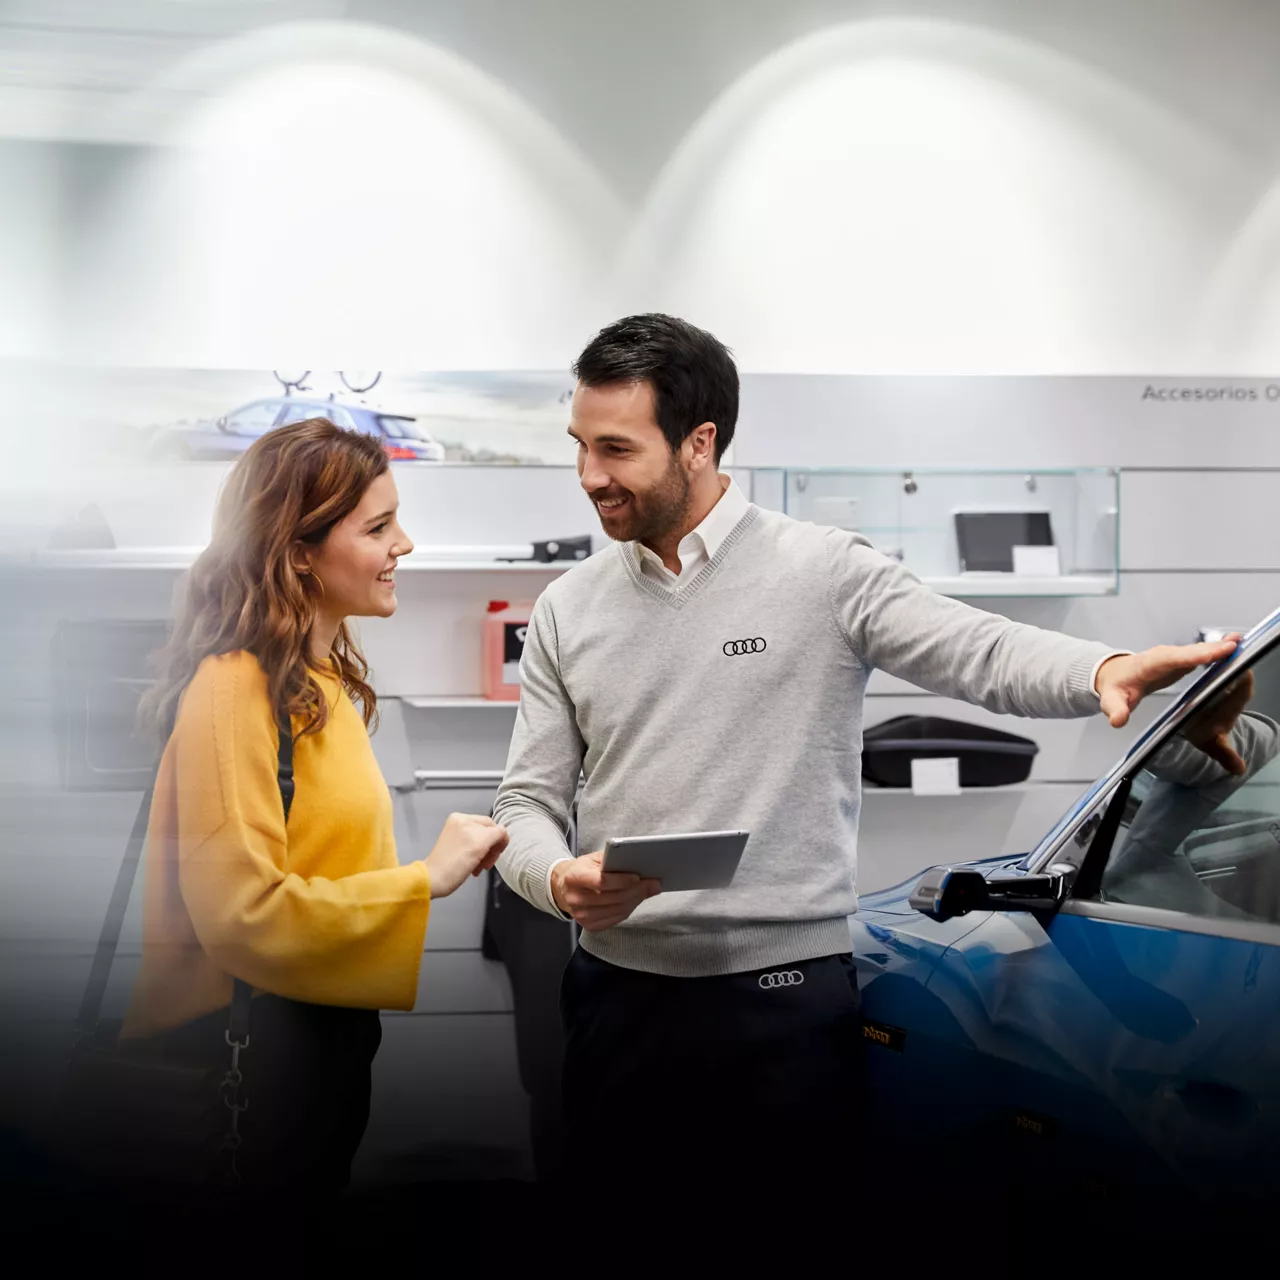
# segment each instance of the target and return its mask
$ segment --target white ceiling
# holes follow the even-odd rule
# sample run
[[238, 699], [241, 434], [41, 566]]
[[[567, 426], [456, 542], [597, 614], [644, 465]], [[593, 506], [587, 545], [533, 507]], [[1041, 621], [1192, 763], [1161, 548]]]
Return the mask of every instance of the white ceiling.
[[[85, 141], [146, 142], [162, 120], [118, 113], [120, 102], [195, 52], [256, 27], [305, 20], [359, 20], [413, 33], [469, 60], [508, 86], [589, 157], [624, 198], [642, 194], [680, 140], [720, 94], [759, 61], [794, 40], [832, 24], [888, 16], [932, 16], [981, 26], [1044, 44], [1184, 114], [1273, 171], [1280, 154], [1280, 5], [1260, 0], [1028, 0], [679, 0], [271, 0], [0, 0], [0, 136]], [[152, 102], [150, 110], [162, 117], [182, 105], [180, 84]]]

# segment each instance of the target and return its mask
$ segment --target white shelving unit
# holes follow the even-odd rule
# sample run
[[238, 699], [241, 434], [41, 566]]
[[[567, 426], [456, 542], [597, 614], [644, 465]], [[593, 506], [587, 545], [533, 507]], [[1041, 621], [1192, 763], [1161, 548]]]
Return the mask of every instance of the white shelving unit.
[[969, 574], [943, 577], [923, 576], [922, 581], [940, 594], [958, 598], [1003, 598], [1107, 596], [1115, 593], [1115, 579], [1111, 577], [1083, 575], [1063, 575], [1052, 577], [1036, 577], [996, 574]]
[[414, 781], [416, 790], [495, 790], [501, 783], [503, 776], [503, 770], [424, 770], [414, 770]]
[[[53, 550], [34, 553], [29, 561], [19, 561], [38, 568], [97, 569], [156, 569], [181, 570], [189, 568], [204, 548], [198, 547], [158, 547], [122, 547], [109, 549]], [[538, 562], [508, 562], [496, 559], [450, 559], [440, 553], [421, 554], [416, 552], [399, 560], [398, 571], [469, 572], [489, 572], [558, 575], [579, 561]]]
[[[921, 580], [943, 595], [959, 598], [1009, 598], [1103, 596], [1115, 593], [1114, 579], [1106, 576], [1064, 575], [1053, 577], [1033, 577], [998, 574], [969, 574], [949, 576], [926, 576]], [[180, 571], [189, 568], [203, 548], [197, 547], [123, 547], [111, 549], [94, 549], [39, 552], [23, 563], [35, 568], [78, 570], [135, 570]], [[492, 559], [449, 559], [438, 553], [415, 553], [399, 560], [398, 572], [475, 573], [501, 573], [556, 577], [579, 561], [541, 562], [509, 562]]]

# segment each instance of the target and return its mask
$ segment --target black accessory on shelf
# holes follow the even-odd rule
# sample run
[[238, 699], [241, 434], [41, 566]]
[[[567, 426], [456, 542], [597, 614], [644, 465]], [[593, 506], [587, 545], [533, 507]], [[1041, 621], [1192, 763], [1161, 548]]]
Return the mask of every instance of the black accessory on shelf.
[[961, 787], [992, 787], [1026, 781], [1039, 748], [1035, 741], [982, 726], [931, 716], [908, 715], [892, 719], [863, 731], [862, 777], [869, 782], [885, 787], [908, 788], [912, 786], [912, 759], [958, 758]]
[[520, 563], [534, 562], [547, 563], [570, 560], [584, 560], [592, 554], [592, 540], [590, 534], [585, 536], [549, 540], [533, 543], [533, 555], [529, 557], [499, 557], [503, 562]]
[[1049, 513], [1045, 511], [969, 511], [954, 513], [954, 517], [961, 572], [1013, 572], [1013, 547], [1018, 546], [1053, 546], [1054, 542]]

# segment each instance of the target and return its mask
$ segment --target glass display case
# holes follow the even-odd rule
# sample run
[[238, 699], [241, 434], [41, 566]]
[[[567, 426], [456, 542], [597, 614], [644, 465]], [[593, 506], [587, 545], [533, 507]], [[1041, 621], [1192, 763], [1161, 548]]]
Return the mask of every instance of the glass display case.
[[943, 594], [966, 597], [1110, 595], [1118, 591], [1119, 472], [1112, 468], [1012, 470], [919, 468], [909, 469], [807, 468], [756, 472], [757, 500], [768, 506], [767, 491], [772, 489], [783, 510], [795, 518], [857, 531]]

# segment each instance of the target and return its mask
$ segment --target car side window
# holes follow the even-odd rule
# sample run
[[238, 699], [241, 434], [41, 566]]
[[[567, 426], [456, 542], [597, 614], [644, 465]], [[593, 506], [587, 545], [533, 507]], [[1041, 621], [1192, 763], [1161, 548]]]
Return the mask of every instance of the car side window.
[[279, 418], [277, 425], [282, 426], [314, 418], [328, 416], [323, 409], [315, 405], [303, 403], [295, 403], [286, 406]]
[[1094, 815], [1090, 837], [1113, 835], [1099, 876], [1096, 864], [1077, 884], [1077, 898], [1178, 911], [1203, 917], [1280, 923], [1280, 651], [1274, 651], [1237, 677], [1172, 737], [1120, 789], [1105, 815]]
[[275, 422], [278, 411], [278, 402], [262, 401], [248, 405], [227, 416], [227, 429], [235, 434], [251, 436], [259, 436], [271, 429]]

